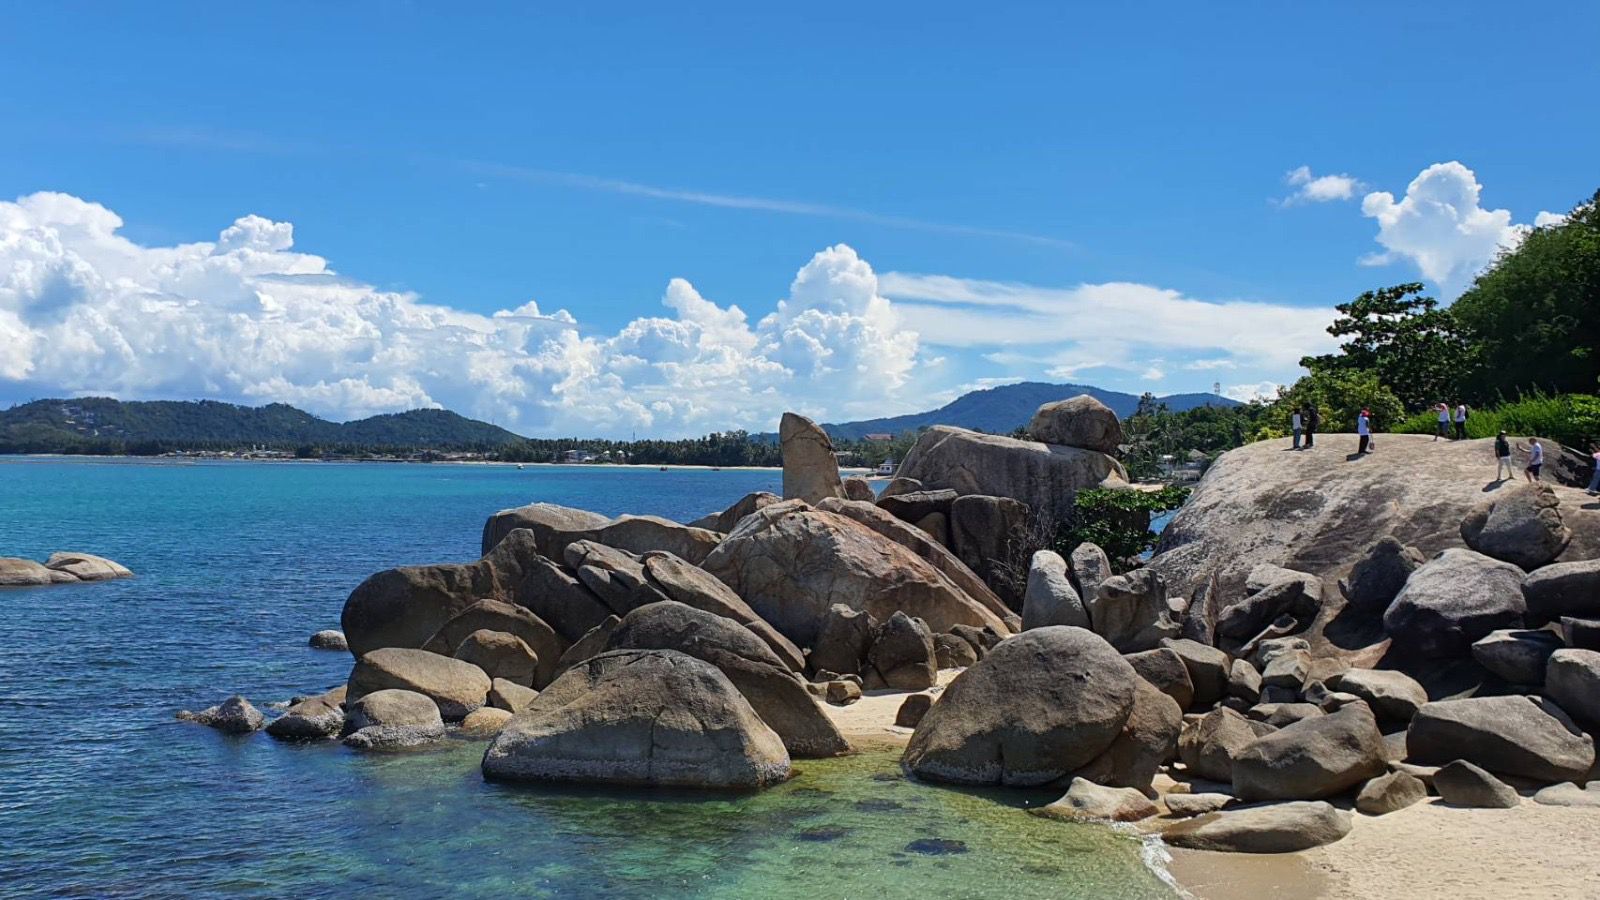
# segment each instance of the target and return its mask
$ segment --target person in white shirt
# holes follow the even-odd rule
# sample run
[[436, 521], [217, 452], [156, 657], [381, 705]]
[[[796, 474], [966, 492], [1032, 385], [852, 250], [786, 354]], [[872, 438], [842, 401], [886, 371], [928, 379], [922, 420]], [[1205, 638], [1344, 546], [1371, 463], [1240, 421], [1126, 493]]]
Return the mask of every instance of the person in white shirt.
[[1436, 443], [1440, 438], [1449, 436], [1450, 422], [1450, 411], [1448, 405], [1443, 402], [1439, 402], [1434, 408], [1437, 414], [1437, 421], [1436, 434], [1434, 440]]
[[1530, 440], [1530, 445], [1528, 453], [1528, 464], [1525, 468], [1525, 475], [1528, 482], [1539, 482], [1544, 456], [1544, 449], [1536, 438]]
[[1370, 412], [1364, 408], [1358, 416], [1357, 431], [1359, 439], [1358, 454], [1366, 454], [1369, 450], [1371, 442], [1370, 419]]
[[1294, 410], [1291, 420], [1293, 436], [1293, 442], [1292, 449], [1297, 450], [1301, 449], [1301, 445], [1303, 424], [1302, 416], [1299, 410]]
[[1454, 417], [1454, 435], [1455, 439], [1460, 440], [1466, 439], [1466, 424], [1468, 417], [1468, 408], [1465, 403], [1461, 403], [1456, 406]]

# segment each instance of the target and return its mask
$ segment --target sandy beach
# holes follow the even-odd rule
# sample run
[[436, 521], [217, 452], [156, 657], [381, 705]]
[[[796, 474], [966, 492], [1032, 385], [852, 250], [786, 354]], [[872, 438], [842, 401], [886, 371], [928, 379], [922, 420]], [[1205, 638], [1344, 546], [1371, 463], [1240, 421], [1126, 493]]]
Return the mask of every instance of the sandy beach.
[[[1236, 900], [1259, 897], [1326, 898], [1333, 900], [1519, 900], [1600, 897], [1600, 855], [1592, 851], [1600, 833], [1600, 808], [1545, 807], [1526, 798], [1518, 808], [1502, 810], [1454, 808], [1431, 796], [1422, 803], [1378, 818], [1354, 813], [1354, 827], [1348, 836], [1333, 844], [1303, 852], [1283, 854], [1237, 854], [1171, 849], [1170, 873], [1185, 892], [1197, 900]], [[905, 746], [913, 730], [892, 724], [907, 692], [876, 691], [849, 706], [822, 705], [829, 717], [857, 750]], [[960, 671], [943, 669], [932, 692], [938, 694]], [[1163, 776], [1156, 781], [1158, 791], [1173, 784]]]

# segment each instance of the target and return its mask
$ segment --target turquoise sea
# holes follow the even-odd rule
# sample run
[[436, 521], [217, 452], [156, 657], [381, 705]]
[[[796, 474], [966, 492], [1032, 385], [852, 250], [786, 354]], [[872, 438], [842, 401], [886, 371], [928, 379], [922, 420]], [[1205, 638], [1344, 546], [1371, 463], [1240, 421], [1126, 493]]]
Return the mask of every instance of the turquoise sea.
[[335, 626], [347, 592], [374, 570], [399, 565], [475, 558], [482, 522], [495, 510], [540, 499], [615, 514], [641, 511], [685, 520], [722, 507], [751, 490], [778, 488], [777, 472], [382, 464], [203, 462], [0, 457], [0, 556], [43, 557], [62, 548], [102, 554], [130, 566], [138, 578], [102, 584], [0, 591], [0, 894], [10, 897], [333, 896], [702, 897], [706, 898], [1169, 897], [1174, 894], [1144, 862], [1143, 844], [1111, 829], [1038, 820], [1021, 809], [1054, 798], [1030, 793], [954, 791], [906, 781], [892, 752], [801, 763], [795, 780], [756, 796], [730, 796], [628, 791], [534, 789], [484, 783], [477, 768], [484, 744], [452, 739], [438, 749], [397, 755], [361, 755], [337, 745], [286, 745], [260, 734], [239, 739], [173, 720], [175, 709], [206, 707], [237, 691], [260, 706], [342, 683], [352, 663], [346, 654], [311, 651], [304, 644], [311, 631]]

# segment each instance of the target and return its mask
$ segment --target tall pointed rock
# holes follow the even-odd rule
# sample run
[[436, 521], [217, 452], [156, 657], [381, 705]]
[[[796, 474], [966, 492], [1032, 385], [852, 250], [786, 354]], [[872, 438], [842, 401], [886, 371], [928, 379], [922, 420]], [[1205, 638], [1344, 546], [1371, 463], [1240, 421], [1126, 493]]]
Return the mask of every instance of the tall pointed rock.
[[813, 505], [828, 497], [845, 498], [846, 494], [839, 473], [837, 461], [830, 438], [814, 421], [795, 413], [785, 412], [780, 423], [780, 436], [783, 465], [783, 498], [788, 499], [800, 499]]

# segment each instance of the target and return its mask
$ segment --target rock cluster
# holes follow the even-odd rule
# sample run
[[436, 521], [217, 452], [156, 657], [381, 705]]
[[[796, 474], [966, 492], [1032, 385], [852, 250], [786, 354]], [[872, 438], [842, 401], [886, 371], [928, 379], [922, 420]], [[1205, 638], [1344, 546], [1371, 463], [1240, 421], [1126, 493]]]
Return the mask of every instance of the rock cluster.
[[30, 559], [0, 556], [0, 587], [25, 587], [100, 581], [132, 577], [133, 573], [123, 565], [100, 556], [74, 552], [55, 552], [42, 564]]

